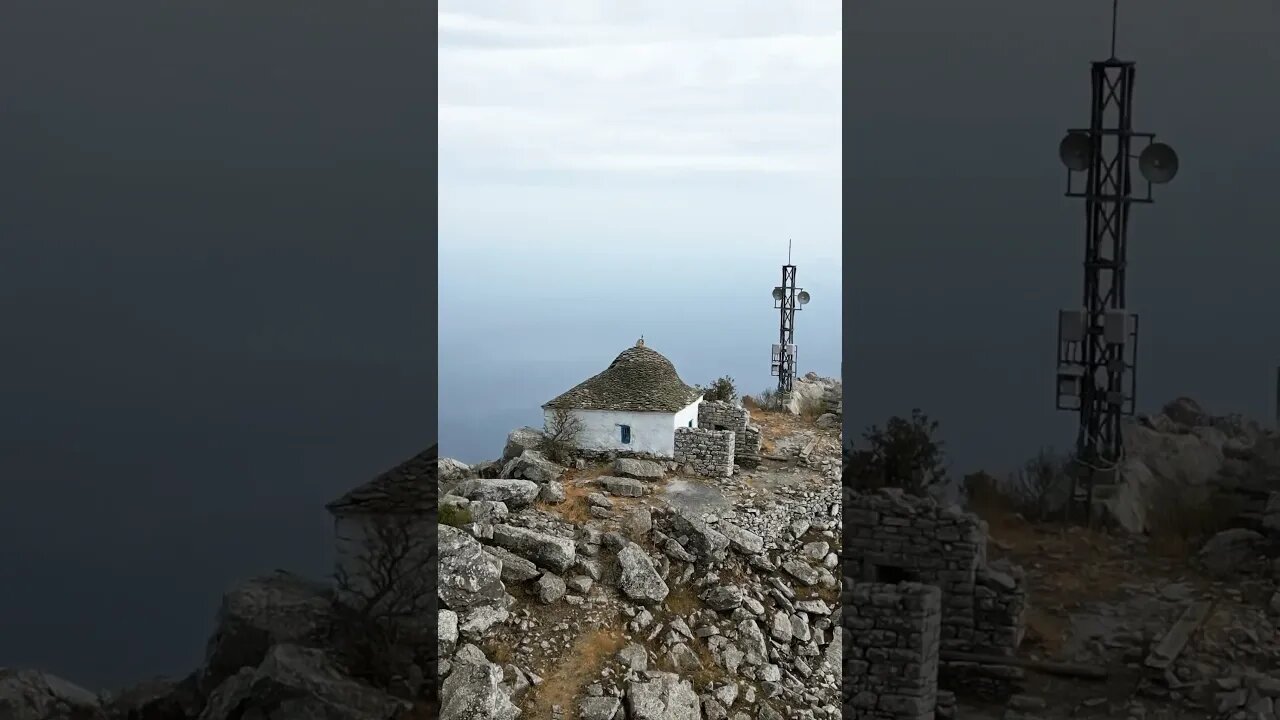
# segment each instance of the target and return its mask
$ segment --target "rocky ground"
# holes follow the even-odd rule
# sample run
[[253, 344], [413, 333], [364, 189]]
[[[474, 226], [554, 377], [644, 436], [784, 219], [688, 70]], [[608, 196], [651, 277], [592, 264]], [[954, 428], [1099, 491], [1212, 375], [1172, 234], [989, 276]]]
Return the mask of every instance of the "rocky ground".
[[[1105, 671], [1105, 680], [1019, 669], [1020, 695], [994, 703], [962, 697], [958, 718], [1121, 718], [1181, 720], [1208, 718], [1275, 719], [1280, 708], [1280, 578], [1280, 467], [1275, 434], [1234, 417], [1213, 418], [1183, 398], [1156, 416], [1139, 419], [1126, 463], [1144, 466], [1129, 495], [1103, 500], [1126, 521], [1114, 523], [1111, 531], [1068, 528], [1054, 522], [1030, 522], [1008, 507], [990, 506], [977, 508], [989, 525], [989, 555], [1023, 566], [1031, 592], [1028, 631], [1020, 657]], [[1122, 525], [1143, 519], [1143, 532], [1128, 532]], [[1269, 501], [1254, 502], [1259, 492], [1269, 492]], [[1189, 496], [1201, 505], [1181, 506]]]
[[731, 478], [713, 480], [692, 475], [671, 463], [626, 459], [559, 467], [538, 453], [539, 432], [526, 428], [511, 434], [502, 462], [471, 468], [453, 462], [441, 479], [441, 506], [453, 506], [456, 527], [440, 527], [440, 663], [442, 720], [519, 717], [588, 720], [761, 720], [839, 717], [838, 549], [840, 545], [839, 429], [788, 414], [755, 412], [752, 419], [762, 425], [767, 457], [757, 469], [738, 469]]
[[202, 666], [183, 679], [154, 679], [119, 692], [96, 694], [50, 674], [34, 670], [0, 669], [0, 717], [4, 720], [245, 720], [302, 720], [321, 717], [327, 720], [387, 720], [432, 716], [412, 701], [424, 678], [405, 678], [394, 693], [353, 678], [332, 644], [337, 621], [331, 588], [282, 571], [245, 582], [225, 594]]

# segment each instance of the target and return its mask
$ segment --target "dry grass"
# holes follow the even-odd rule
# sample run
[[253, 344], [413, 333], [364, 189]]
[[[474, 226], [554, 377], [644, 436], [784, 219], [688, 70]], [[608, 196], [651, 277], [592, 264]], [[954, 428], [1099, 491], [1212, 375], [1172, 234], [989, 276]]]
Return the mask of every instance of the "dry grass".
[[715, 661], [706, 642], [698, 640], [694, 640], [688, 643], [703, 666], [689, 675], [691, 681], [697, 689], [704, 690], [714, 683], [724, 681], [726, 673]]
[[1227, 528], [1242, 509], [1237, 501], [1232, 498], [1214, 497], [1209, 489], [1201, 487], [1169, 489], [1159, 494], [1153, 501], [1147, 518], [1150, 540], [1148, 549], [1162, 557], [1173, 559], [1187, 559], [1193, 554], [1205, 538]]
[[682, 584], [671, 590], [665, 600], [664, 604], [669, 613], [676, 616], [687, 617], [703, 607], [702, 603], [691, 586], [687, 584]]
[[578, 717], [576, 701], [585, 686], [595, 681], [606, 662], [616, 655], [627, 642], [619, 628], [594, 628], [579, 636], [574, 646], [561, 661], [541, 672], [544, 682], [531, 690], [526, 715], [531, 718], [552, 718], [552, 707], [559, 705], [566, 711], [566, 720], [574, 720]]
[[535, 508], [574, 524], [583, 524], [592, 518], [586, 498], [590, 494], [598, 490], [591, 482], [596, 479], [607, 474], [608, 470], [607, 466], [593, 466], [582, 470], [568, 469], [561, 480], [566, 496], [565, 501], [561, 503], [535, 502]]

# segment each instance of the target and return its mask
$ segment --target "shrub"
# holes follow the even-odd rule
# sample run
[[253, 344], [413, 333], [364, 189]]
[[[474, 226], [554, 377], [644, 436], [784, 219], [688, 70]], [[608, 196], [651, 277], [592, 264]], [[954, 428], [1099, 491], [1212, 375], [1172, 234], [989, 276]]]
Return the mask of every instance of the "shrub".
[[783, 396], [775, 389], [770, 388], [762, 391], [752, 398], [752, 402], [758, 407], [763, 410], [770, 411], [778, 411], [783, 408], [784, 400]]
[[911, 494], [922, 495], [945, 480], [946, 474], [942, 442], [933, 438], [939, 427], [939, 422], [930, 419], [918, 409], [913, 409], [909, 419], [896, 416], [889, 419], [883, 429], [873, 425], [862, 435], [867, 447], [850, 451], [845, 471], [844, 484], [857, 489], [867, 490], [885, 487], [898, 487]]
[[568, 409], [558, 408], [553, 411], [552, 415], [547, 421], [543, 437], [539, 444], [539, 449], [549, 459], [558, 464], [566, 465], [572, 460], [577, 441], [583, 429], [582, 421]]
[[738, 393], [734, 382], [732, 378], [726, 375], [714, 381], [704, 392], [704, 397], [706, 401], [736, 402], [738, 398]]
[[439, 506], [438, 511], [438, 523], [455, 527], [460, 527], [469, 523], [472, 521], [472, 516], [468, 509], [457, 505], [448, 504]]

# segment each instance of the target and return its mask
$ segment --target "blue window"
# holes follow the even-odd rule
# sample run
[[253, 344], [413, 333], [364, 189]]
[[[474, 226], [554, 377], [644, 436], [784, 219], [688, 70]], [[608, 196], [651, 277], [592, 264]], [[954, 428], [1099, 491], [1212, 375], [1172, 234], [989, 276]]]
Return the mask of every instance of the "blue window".
[[620, 430], [621, 442], [624, 444], [631, 444], [631, 427], [628, 425], [620, 425]]
[[688, 427], [691, 428], [693, 428], [694, 424], [692, 419], [688, 423]]

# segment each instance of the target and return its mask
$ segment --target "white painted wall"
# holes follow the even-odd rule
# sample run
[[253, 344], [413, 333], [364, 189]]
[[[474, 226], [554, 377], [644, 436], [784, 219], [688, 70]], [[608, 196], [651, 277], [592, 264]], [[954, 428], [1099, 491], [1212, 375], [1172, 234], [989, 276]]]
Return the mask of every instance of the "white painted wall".
[[686, 427], [691, 427], [695, 428], [699, 427], [698, 420], [698, 413], [699, 407], [704, 400], [700, 396], [696, 401], [679, 412], [675, 415], [673, 432], [675, 428]]
[[[688, 427], [691, 420], [696, 428], [700, 398], [677, 413], [592, 410], [574, 410], [574, 414], [584, 426], [576, 444], [583, 449], [601, 451], [626, 451], [650, 454], [663, 457], [674, 457], [674, 430], [678, 427]], [[622, 444], [620, 426], [625, 424], [631, 426], [631, 444]], [[549, 426], [555, 411], [547, 408], [544, 412], [544, 428]]]

